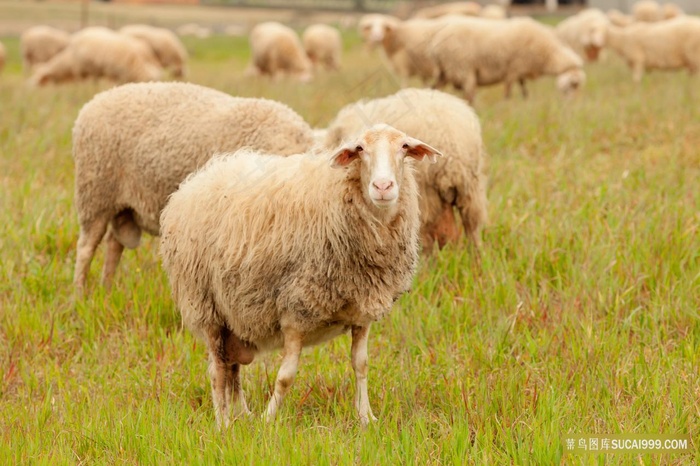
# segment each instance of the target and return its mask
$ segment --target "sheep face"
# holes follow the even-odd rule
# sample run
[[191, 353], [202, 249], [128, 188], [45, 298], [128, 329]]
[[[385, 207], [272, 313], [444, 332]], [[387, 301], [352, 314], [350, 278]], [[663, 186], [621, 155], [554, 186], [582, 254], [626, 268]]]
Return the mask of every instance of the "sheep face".
[[418, 160], [427, 159], [434, 164], [441, 153], [432, 147], [389, 126], [383, 125], [375, 125], [356, 140], [338, 149], [331, 158], [331, 167], [336, 168], [344, 168], [357, 161], [361, 162], [360, 173], [360, 181], [365, 198], [378, 208], [387, 209], [396, 205], [399, 197], [404, 167], [404, 161], [408, 156]]
[[581, 69], [572, 69], [557, 76], [557, 88], [565, 95], [570, 95], [572, 94], [584, 85], [586, 77], [585, 72]]
[[373, 46], [382, 42], [387, 34], [395, 29], [397, 25], [389, 17], [382, 15], [366, 15], [361, 21], [359, 25], [360, 32], [365, 42]]

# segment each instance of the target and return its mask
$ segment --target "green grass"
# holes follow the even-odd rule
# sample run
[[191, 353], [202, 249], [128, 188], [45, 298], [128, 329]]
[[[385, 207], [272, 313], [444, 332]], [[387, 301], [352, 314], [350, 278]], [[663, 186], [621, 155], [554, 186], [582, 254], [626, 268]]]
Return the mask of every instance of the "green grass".
[[[90, 297], [76, 303], [72, 296], [72, 271], [78, 228], [73, 203], [73, 171], [70, 129], [80, 107], [107, 83], [29, 89], [17, 63], [17, 40], [4, 40], [12, 58], [0, 81], [0, 464], [442, 464], [696, 464], [699, 452], [700, 346], [700, 87], [684, 73], [648, 75], [640, 85], [632, 84], [630, 72], [615, 59], [590, 67], [587, 88], [576, 100], [562, 100], [549, 77], [531, 84], [531, 99], [502, 100], [502, 88], [481, 89], [476, 99], [489, 159], [490, 224], [485, 230], [481, 264], [477, 266], [464, 241], [423, 260], [411, 293], [398, 301], [390, 317], [374, 326], [370, 340], [370, 397], [380, 422], [363, 431], [351, 407], [354, 388], [347, 337], [304, 353], [297, 380], [275, 424], [260, 421], [281, 356], [272, 353], [243, 370], [243, 385], [255, 415], [220, 433], [215, 427], [203, 345], [182, 328], [157, 256], [157, 240], [147, 239], [139, 250], [126, 252], [111, 294], [95, 286], [102, 255], [93, 264]], [[399, 89], [377, 56], [364, 54], [355, 37], [350, 37], [342, 74], [323, 74], [309, 85], [243, 78], [248, 55], [246, 40], [216, 37], [205, 40], [189, 39], [191, 80], [238, 95], [268, 97], [286, 102], [316, 126], [325, 126], [342, 106], [363, 97], [383, 96]], [[563, 453], [566, 433], [690, 433], [691, 453], [683, 454], [574, 457]]]

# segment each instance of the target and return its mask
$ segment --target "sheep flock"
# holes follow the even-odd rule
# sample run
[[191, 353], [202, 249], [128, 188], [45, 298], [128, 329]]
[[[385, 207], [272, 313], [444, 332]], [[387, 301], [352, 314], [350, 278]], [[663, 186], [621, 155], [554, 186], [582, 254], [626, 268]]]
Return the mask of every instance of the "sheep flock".
[[[479, 88], [502, 84], [504, 97], [516, 105], [531, 93], [528, 82], [541, 79], [561, 92], [561, 106], [586, 97], [587, 66], [604, 66], [617, 56], [628, 65], [637, 84], [651, 70], [700, 70], [700, 18], [685, 14], [677, 5], [640, 0], [629, 13], [584, 9], [551, 27], [533, 18], [514, 16], [502, 5], [468, 1], [426, 6], [403, 18], [374, 12], [357, 18], [355, 32], [327, 24], [310, 24], [302, 30], [275, 21], [260, 22], [249, 29], [250, 61], [243, 73], [251, 84], [260, 79], [308, 90], [318, 75], [342, 76], [344, 39], [350, 34], [359, 34], [365, 54], [379, 56], [402, 89], [378, 99], [360, 99], [340, 109], [326, 127], [316, 128], [283, 102], [234, 96], [190, 82], [189, 51], [175, 31], [139, 23], [115, 29], [95, 25], [72, 33], [48, 26], [29, 27], [20, 37], [20, 58], [28, 86], [61, 88], [89, 80], [106, 80], [116, 86], [96, 94], [77, 115], [72, 134], [76, 210], [80, 229], [76, 234], [74, 284], [77, 300], [92, 293], [88, 271], [99, 245], [104, 242], [103, 287], [111, 287], [124, 250], [139, 247], [143, 232], [159, 237], [159, 251], [183, 324], [205, 343], [216, 422], [222, 428], [249, 411], [240, 383], [241, 366], [251, 364], [260, 353], [281, 349], [284, 354], [264, 416], [274, 420], [297, 372], [302, 349], [348, 333], [352, 337], [350, 361], [355, 377], [355, 409], [363, 426], [377, 420], [368, 400], [368, 347], [370, 326], [388, 315], [400, 295], [411, 292], [413, 276], [421, 261], [445, 247], [466, 248], [471, 259], [478, 264], [488, 218], [488, 144], [482, 139]], [[179, 35], [210, 36], [193, 25], [180, 27]], [[0, 73], [9, 60], [0, 42]], [[515, 85], [522, 96], [512, 96]]]

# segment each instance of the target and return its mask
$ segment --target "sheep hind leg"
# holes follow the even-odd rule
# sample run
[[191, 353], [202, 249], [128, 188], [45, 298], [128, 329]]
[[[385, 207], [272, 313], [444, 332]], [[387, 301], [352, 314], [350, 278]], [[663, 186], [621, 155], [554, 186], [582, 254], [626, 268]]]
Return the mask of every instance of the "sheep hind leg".
[[124, 249], [124, 246], [117, 239], [113, 231], [109, 230], [105, 239], [106, 245], [105, 260], [103, 265], [102, 278], [102, 285], [107, 289], [111, 288], [114, 275]]
[[284, 397], [294, 381], [297, 371], [299, 359], [302, 348], [302, 336], [297, 331], [283, 330], [284, 336], [284, 354], [282, 363], [277, 375], [274, 392], [269, 402], [266, 413], [266, 419], [268, 422], [274, 420]]
[[124, 248], [135, 249], [140, 244], [141, 234], [141, 230], [134, 220], [133, 212], [129, 209], [121, 212], [111, 220], [111, 228], [107, 234], [106, 241], [106, 252], [102, 275], [102, 281], [104, 288], [110, 289], [116, 269], [120, 261]]
[[77, 244], [76, 259], [73, 282], [76, 291], [80, 296], [84, 293], [90, 265], [96, 250], [107, 230], [108, 219], [100, 219], [87, 225], [81, 225], [79, 237]]
[[213, 327], [208, 330], [207, 334], [207, 343], [209, 363], [208, 371], [210, 379], [212, 391], [212, 395], [217, 425], [220, 429], [228, 427], [230, 422], [230, 412], [232, 397], [232, 392], [237, 375], [233, 365], [227, 360], [226, 353], [226, 327]]
[[366, 426], [372, 421], [378, 420], [373, 413], [369, 402], [367, 381], [368, 371], [368, 354], [367, 347], [369, 332], [369, 325], [365, 326], [352, 326], [351, 361], [356, 380], [355, 406], [362, 425]]

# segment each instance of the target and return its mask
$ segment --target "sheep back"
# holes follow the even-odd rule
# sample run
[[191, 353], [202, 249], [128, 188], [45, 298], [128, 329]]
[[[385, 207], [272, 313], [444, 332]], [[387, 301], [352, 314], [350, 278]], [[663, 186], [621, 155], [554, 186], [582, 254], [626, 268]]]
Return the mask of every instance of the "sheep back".
[[100, 93], [84, 106], [77, 118], [73, 130], [73, 153], [75, 162], [76, 204], [81, 225], [86, 225], [101, 217], [112, 218], [124, 209], [133, 209], [135, 221], [140, 228], [154, 235], [159, 234], [159, 217], [169, 195], [176, 190], [180, 182], [218, 152], [230, 151], [247, 146], [282, 154], [302, 152], [313, 144], [312, 130], [299, 115], [283, 104], [265, 99], [236, 98], [215, 90], [192, 84], [172, 82], [168, 83], [146, 83], [125, 85]]

